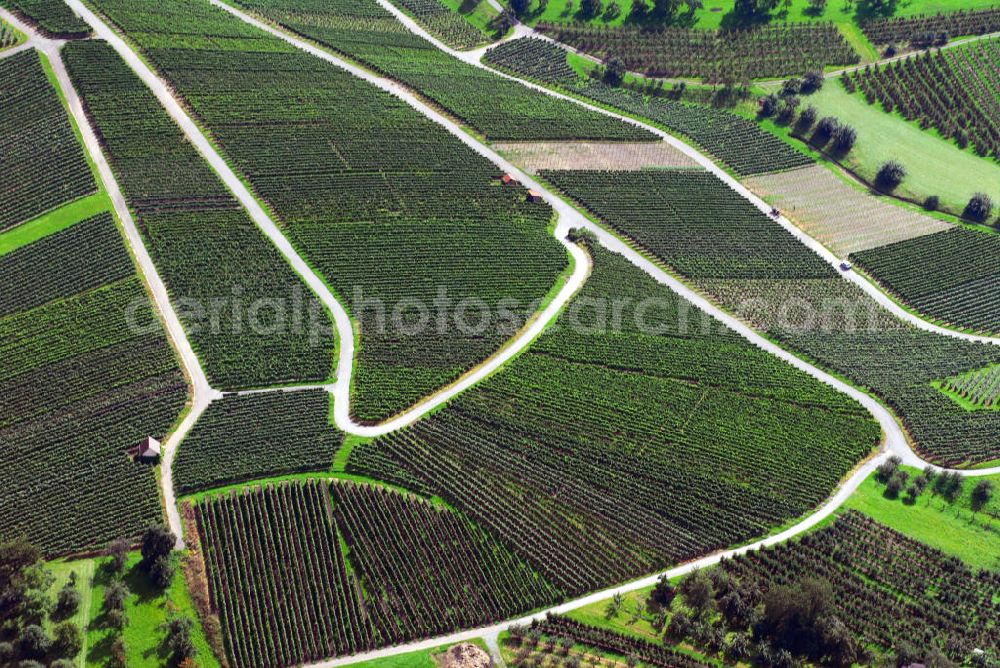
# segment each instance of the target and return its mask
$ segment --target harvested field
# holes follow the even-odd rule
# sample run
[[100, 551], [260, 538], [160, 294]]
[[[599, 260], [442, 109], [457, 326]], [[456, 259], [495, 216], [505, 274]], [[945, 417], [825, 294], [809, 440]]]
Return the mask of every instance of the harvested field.
[[540, 170], [566, 170], [575, 169], [598, 170], [625, 170], [630, 171], [660, 167], [697, 167], [697, 163], [679, 150], [665, 142], [646, 143], [578, 142], [505, 142], [495, 144], [494, 148], [533, 175]]
[[746, 178], [746, 186], [776, 206], [808, 234], [840, 256], [949, 229], [949, 224], [914, 211], [892, 205], [882, 198], [853, 188], [824, 167], [818, 165], [791, 171]]

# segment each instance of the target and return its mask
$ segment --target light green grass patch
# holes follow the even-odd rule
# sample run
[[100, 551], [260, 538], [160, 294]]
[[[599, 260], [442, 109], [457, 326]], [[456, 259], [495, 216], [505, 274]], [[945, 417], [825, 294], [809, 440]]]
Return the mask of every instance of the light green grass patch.
[[500, 14], [487, 0], [440, 0], [444, 5], [461, 16], [480, 31], [487, 35], [492, 35], [494, 31], [490, 26], [491, 22]]
[[[839, 512], [849, 509], [857, 510], [890, 527], [914, 539], [960, 558], [972, 568], [1000, 569], [1000, 475], [987, 477], [995, 486], [994, 497], [982, 511], [973, 514], [971, 507], [971, 492], [980, 478], [969, 478], [965, 480], [962, 493], [953, 505], [927, 490], [910, 506], [902, 499], [889, 499], [884, 496], [885, 486], [877, 482], [873, 473], [849, 499]], [[910, 474], [911, 480], [919, 474], [920, 470], [904, 467]]]
[[[92, 603], [92, 591], [91, 584], [95, 570], [95, 559], [65, 561], [61, 560], [47, 563], [45, 567], [53, 576], [53, 581], [49, 591], [53, 604], [57, 599], [58, 593], [70, 579], [72, 573], [76, 574], [76, 587], [80, 594], [80, 605], [76, 613], [66, 619], [57, 622], [70, 621], [80, 629], [83, 639], [80, 655], [72, 658], [78, 661], [81, 656], [86, 656], [87, 650], [87, 626], [89, 622]], [[46, 630], [50, 632], [54, 625], [51, 619], [46, 622]]]
[[[443, 645], [433, 649], [419, 651], [352, 664], [357, 668], [434, 668], [438, 665], [434, 658], [438, 654], [443, 652], [453, 645]], [[485, 642], [480, 639], [475, 639], [470, 642], [488, 652]]]
[[85, 220], [100, 213], [110, 210], [111, 203], [105, 193], [100, 192], [96, 194], [78, 199], [0, 234], [0, 256]]
[[[190, 617], [195, 623], [192, 633], [192, 640], [197, 650], [196, 661], [200, 668], [220, 668], [208, 644], [179, 566], [169, 588], [164, 592], [155, 591], [146, 577], [137, 567], [141, 555], [134, 552], [128, 559], [124, 580], [130, 591], [126, 606], [127, 624], [123, 634], [128, 666], [156, 668], [166, 665], [167, 655], [163, 643], [166, 634], [162, 626], [173, 614]], [[103, 624], [103, 595], [110, 582], [109, 574], [99, 566], [95, 566], [87, 639], [86, 666], [102, 667], [107, 664], [116, 632]]]
[[[942, 208], [954, 214], [960, 214], [971, 197], [977, 191], [987, 192], [995, 201], [1000, 201], [1000, 171], [995, 161], [978, 157], [970, 150], [963, 150], [932, 132], [923, 130], [896, 114], [885, 113], [880, 106], [869, 105], [860, 94], [849, 94], [838, 81], [828, 81], [819, 92], [802, 98], [802, 106], [815, 105], [820, 117], [833, 116], [857, 130], [857, 140], [853, 149], [843, 161], [844, 165], [871, 183], [883, 162], [891, 159], [898, 160], [907, 169], [907, 175], [895, 194], [920, 202], [932, 195], [940, 196]], [[801, 145], [800, 141], [790, 137], [788, 128], [779, 133], [789, 141]]]

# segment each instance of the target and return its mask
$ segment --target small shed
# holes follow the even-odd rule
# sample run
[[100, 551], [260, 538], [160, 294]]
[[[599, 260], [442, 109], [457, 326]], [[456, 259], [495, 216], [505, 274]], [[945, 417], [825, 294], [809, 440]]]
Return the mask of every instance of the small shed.
[[159, 460], [161, 452], [161, 442], [151, 436], [147, 436], [135, 447], [135, 460], [143, 462], [155, 462]]
[[500, 179], [502, 184], [506, 186], [514, 186], [519, 185], [518, 180], [509, 173], [504, 173]]
[[542, 201], [542, 197], [541, 193], [533, 189], [529, 189], [527, 193], [527, 200], [531, 202], [538, 202]]

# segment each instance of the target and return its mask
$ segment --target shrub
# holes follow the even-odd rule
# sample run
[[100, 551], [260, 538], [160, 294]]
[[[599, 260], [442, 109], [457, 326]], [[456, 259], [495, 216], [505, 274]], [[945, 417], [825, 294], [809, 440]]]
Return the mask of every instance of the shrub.
[[812, 105], [809, 105], [801, 111], [795, 125], [795, 132], [800, 135], [805, 135], [812, 129], [816, 121], [818, 114], [816, 107]]
[[44, 657], [51, 645], [51, 640], [40, 626], [32, 624], [25, 627], [21, 632], [18, 638], [18, 644], [21, 655], [29, 659], [36, 659]]
[[840, 125], [835, 131], [833, 135], [833, 147], [836, 153], [842, 155], [846, 155], [853, 147], [856, 141], [857, 135], [856, 130], [852, 127], [848, 125]]
[[57, 598], [56, 611], [60, 616], [65, 617], [71, 616], [76, 613], [79, 608], [81, 597], [80, 592], [68, 582], [60, 591]]
[[818, 71], [810, 71], [803, 78], [801, 89], [801, 93], [808, 94], [818, 91], [823, 87], [825, 80], [822, 73]]
[[777, 112], [779, 104], [779, 100], [778, 96], [772, 93], [759, 99], [759, 104], [760, 108], [759, 115], [765, 118], [773, 117]]
[[65, 621], [56, 625], [53, 631], [54, 638], [52, 644], [52, 649], [57, 655], [67, 658], [74, 658], [80, 651], [82, 647], [83, 639], [80, 629], [73, 623], [69, 621]]
[[926, 198], [923, 204], [924, 209], [928, 211], [938, 211], [940, 203], [940, 198], [935, 195], [931, 195]]
[[821, 119], [816, 127], [812, 137], [811, 142], [816, 146], [822, 148], [828, 143], [839, 126], [839, 122], [836, 118], [827, 116]]
[[905, 178], [906, 174], [906, 169], [902, 164], [895, 160], [888, 160], [881, 166], [876, 175], [875, 184], [878, 189], [884, 192], [891, 192], [897, 188]]
[[990, 196], [981, 192], [976, 192], [970, 199], [963, 212], [963, 216], [968, 219], [977, 222], [985, 222], [991, 214], [993, 209], [993, 203]]

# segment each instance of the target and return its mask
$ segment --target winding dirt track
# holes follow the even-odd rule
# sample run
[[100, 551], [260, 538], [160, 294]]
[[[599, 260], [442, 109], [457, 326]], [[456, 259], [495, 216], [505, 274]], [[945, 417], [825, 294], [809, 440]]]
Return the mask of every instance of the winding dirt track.
[[[209, 1], [244, 21], [266, 31], [399, 97], [505, 171], [513, 174], [525, 184], [540, 191], [559, 216], [555, 234], [575, 260], [575, 269], [555, 299], [510, 344], [463, 378], [389, 422], [375, 426], [361, 426], [350, 420], [349, 391], [354, 349], [352, 322], [320, 277], [312, 271], [170, 92], [130, 46], [79, 0], [66, 0], [67, 4], [94, 28], [96, 36], [109, 42], [140, 77], [261, 228], [333, 314], [341, 343], [336, 382], [326, 387], [335, 395], [335, 424], [345, 432], [369, 436], [387, 433], [405, 426], [489, 375], [537, 337], [585, 281], [590, 265], [589, 255], [564, 238], [570, 227], [587, 227], [612, 251], [620, 253], [652, 277], [761, 348], [861, 402], [881, 424], [886, 439], [880, 452], [855, 471], [823, 506], [797, 524], [777, 534], [741, 548], [715, 553], [666, 571], [671, 577], [714, 564], [724, 557], [784, 541], [810, 529], [833, 513], [881, 462], [895, 453], [908, 465], [926, 465], [912, 450], [894, 416], [875, 399], [796, 357], [762, 336], [650, 262], [619, 238], [587, 220], [579, 211], [549, 191], [394, 81], [376, 75], [216, 0]], [[143, 244], [127, 206], [58, 55], [61, 43], [42, 39], [2, 9], [0, 15], [31, 36], [33, 45], [49, 56], [73, 114], [84, 135], [86, 147], [93, 156], [160, 311], [194, 386], [194, 409], [165, 443], [162, 485], [170, 527], [180, 537], [181, 527], [169, 468], [181, 439], [200, 414], [220, 394], [211, 388], [170, 303], [165, 288]], [[484, 636], [495, 649], [497, 634], [513, 624], [522, 623], [550, 612], [565, 612], [620, 593], [654, 584], [659, 573], [625, 585], [585, 596], [530, 616], [490, 626], [312, 665], [333, 667]], [[765, 211], [770, 209], [706, 157], [662, 131], [531, 84], [525, 85], [648, 129], [680, 149]], [[407, 26], [449, 53], [465, 60], [474, 57], [446, 48], [385, 0], [378, 0]], [[832, 263], [838, 262], [787, 220], [780, 223]], [[903, 311], [906, 320], [929, 331], [941, 330]], [[958, 472], [969, 477], [1000, 472], [999, 468]], [[984, 339], [945, 330], [938, 333], [979, 341]], [[898, 307], [889, 309], [900, 316]]]

